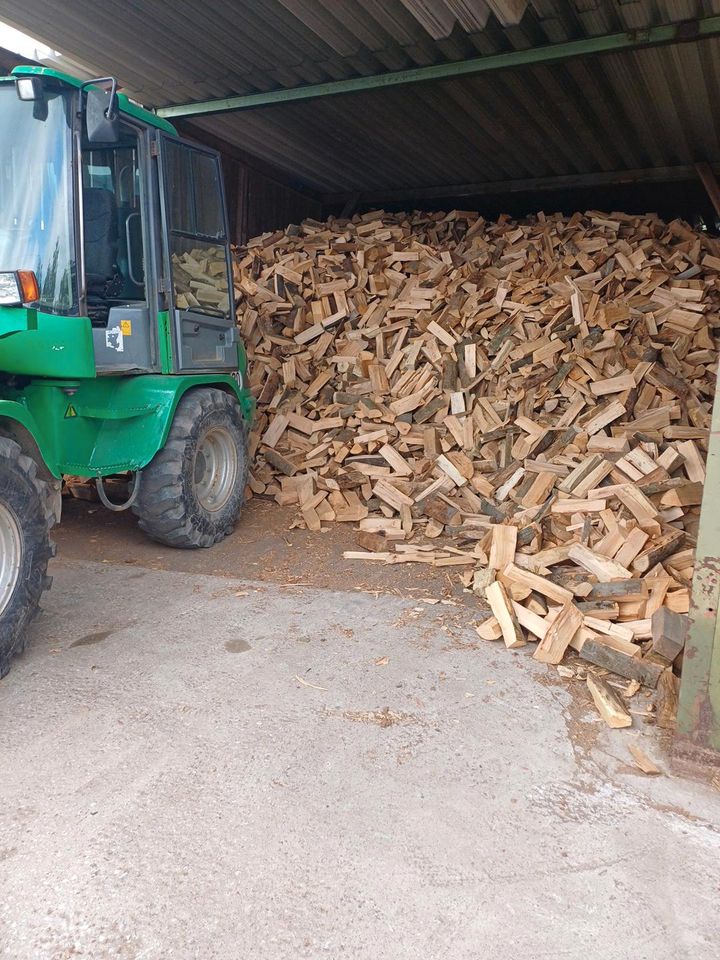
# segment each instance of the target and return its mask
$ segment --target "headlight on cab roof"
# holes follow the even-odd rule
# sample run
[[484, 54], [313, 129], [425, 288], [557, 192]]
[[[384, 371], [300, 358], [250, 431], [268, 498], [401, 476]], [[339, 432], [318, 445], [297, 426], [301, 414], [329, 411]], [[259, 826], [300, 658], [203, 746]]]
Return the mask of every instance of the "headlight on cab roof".
[[16, 81], [16, 90], [19, 99], [23, 101], [35, 101], [42, 98], [42, 81], [40, 77], [25, 76], [27, 77], [18, 77]]

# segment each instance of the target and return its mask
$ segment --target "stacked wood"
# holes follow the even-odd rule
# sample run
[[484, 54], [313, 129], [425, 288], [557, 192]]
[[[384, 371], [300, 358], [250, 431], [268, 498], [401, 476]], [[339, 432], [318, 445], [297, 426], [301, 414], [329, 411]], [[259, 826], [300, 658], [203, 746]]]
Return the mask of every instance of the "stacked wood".
[[172, 256], [172, 267], [176, 306], [180, 309], [208, 309], [212, 312], [218, 311], [227, 314], [229, 306], [227, 263], [223, 246], [208, 245], [208, 248], [194, 248], [181, 253], [175, 252]]
[[483, 618], [478, 633], [513, 648], [535, 641], [534, 658], [557, 665], [571, 647], [601, 676], [609, 672], [654, 687], [677, 646], [652, 635], [657, 611], [687, 614], [716, 373], [720, 298], [720, 245], [681, 222], [597, 211], [491, 223], [471, 212], [391, 214], [376, 211], [350, 220], [311, 221], [254, 239], [236, 255], [235, 278], [239, 325], [250, 356], [250, 384], [259, 406], [250, 491], [299, 508], [299, 522], [314, 531], [333, 521], [355, 524], [360, 550], [346, 552], [347, 559], [457, 566], [464, 585], [478, 594]]

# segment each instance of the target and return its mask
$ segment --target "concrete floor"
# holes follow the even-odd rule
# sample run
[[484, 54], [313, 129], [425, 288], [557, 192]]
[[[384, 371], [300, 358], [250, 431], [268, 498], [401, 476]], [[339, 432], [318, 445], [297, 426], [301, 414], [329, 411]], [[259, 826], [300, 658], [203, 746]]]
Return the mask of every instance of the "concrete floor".
[[[399, 597], [352, 587], [342, 591], [77, 559], [68, 535], [44, 612], [33, 626], [31, 646], [0, 686], [0, 954], [3, 960], [292, 960], [327, 957], [333, 960], [677, 960], [716, 960], [720, 935], [720, 791], [672, 776], [656, 731], [639, 718], [631, 731], [608, 731], [595, 717], [582, 684], [567, 684], [527, 654], [476, 642], [468, 607], [424, 604], [419, 593]], [[667, 773], [650, 779], [632, 767], [627, 746], [635, 737]]]

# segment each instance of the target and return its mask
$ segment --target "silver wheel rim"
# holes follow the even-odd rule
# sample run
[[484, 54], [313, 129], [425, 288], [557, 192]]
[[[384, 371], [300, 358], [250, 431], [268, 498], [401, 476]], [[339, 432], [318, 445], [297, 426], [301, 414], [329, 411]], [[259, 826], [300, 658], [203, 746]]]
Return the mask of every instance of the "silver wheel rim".
[[214, 427], [209, 430], [202, 439], [196, 452], [194, 470], [194, 486], [196, 496], [201, 506], [209, 512], [216, 512], [224, 507], [234, 492], [238, 471], [238, 453], [232, 432], [223, 427]]
[[4, 612], [10, 601], [15, 590], [20, 574], [23, 555], [22, 537], [19, 525], [14, 513], [0, 502], [0, 615]]

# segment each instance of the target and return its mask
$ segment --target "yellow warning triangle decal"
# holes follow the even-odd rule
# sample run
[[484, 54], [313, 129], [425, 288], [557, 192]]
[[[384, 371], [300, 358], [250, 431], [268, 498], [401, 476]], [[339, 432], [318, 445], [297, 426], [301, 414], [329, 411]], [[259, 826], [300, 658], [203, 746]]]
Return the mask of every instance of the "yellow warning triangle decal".
[[65, 419], [77, 417], [77, 413], [75, 409], [72, 404], [69, 404], [65, 414]]

